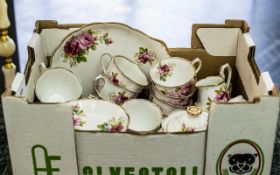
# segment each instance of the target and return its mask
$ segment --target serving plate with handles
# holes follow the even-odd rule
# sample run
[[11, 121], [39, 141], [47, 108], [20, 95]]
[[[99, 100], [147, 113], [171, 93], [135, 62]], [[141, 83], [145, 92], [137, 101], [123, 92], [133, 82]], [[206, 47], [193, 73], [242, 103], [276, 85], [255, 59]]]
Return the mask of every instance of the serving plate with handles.
[[50, 62], [50, 67], [64, 67], [69, 69], [82, 79], [83, 91], [83, 96], [87, 96], [93, 92], [93, 87], [92, 83], [97, 75], [101, 73], [102, 71], [100, 64], [100, 58], [103, 53], [109, 53], [112, 55], [122, 55], [139, 64], [146, 75], [149, 75], [150, 67], [154, 66], [159, 60], [170, 58], [166, 44], [163, 41], [153, 38], [138, 30], [121, 23], [93, 23], [87, 25], [82, 28], [75, 31], [66, 36], [53, 53]]

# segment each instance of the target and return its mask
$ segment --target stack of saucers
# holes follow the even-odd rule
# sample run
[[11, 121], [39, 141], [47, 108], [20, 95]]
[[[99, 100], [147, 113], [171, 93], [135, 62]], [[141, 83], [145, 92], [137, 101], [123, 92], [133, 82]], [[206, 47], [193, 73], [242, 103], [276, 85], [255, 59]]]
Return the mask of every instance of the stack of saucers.
[[164, 115], [167, 115], [177, 109], [186, 109], [186, 107], [192, 104], [192, 97], [196, 90], [195, 86], [196, 78], [197, 74], [201, 68], [202, 64], [201, 59], [197, 58], [192, 61], [182, 58], [177, 57], [173, 57], [169, 59], [165, 59], [161, 61], [150, 70], [150, 75], [152, 82], [150, 99], [159, 106], [160, 106], [162, 110]]
[[[121, 104], [129, 99], [136, 98], [140, 92], [141, 93], [143, 89], [147, 87], [149, 83], [147, 78], [144, 72], [140, 68], [137, 64], [130, 60], [130, 59], [120, 55], [117, 55], [113, 57], [110, 54], [106, 53], [101, 56], [101, 64], [103, 71], [103, 73], [96, 77], [95, 83], [95, 90], [99, 97], [105, 100], [113, 102], [117, 104]], [[106, 67], [105, 63], [105, 58], [107, 58], [108, 63]], [[109, 57], [109, 62], [108, 60]]]

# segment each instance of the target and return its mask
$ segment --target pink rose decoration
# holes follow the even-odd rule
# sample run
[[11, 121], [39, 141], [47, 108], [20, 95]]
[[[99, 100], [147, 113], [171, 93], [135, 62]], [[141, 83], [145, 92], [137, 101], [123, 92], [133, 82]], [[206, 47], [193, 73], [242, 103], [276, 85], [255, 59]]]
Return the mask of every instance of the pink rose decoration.
[[73, 118], [73, 125], [76, 126], [80, 126], [82, 123], [82, 121], [80, 117], [76, 115], [74, 115]]
[[105, 44], [108, 45], [112, 44], [113, 42], [114, 41], [110, 38], [106, 38], [105, 40]]
[[70, 40], [65, 43], [64, 50], [64, 60], [62, 61], [66, 62], [69, 61], [71, 67], [75, 66], [79, 63], [83, 62], [87, 62], [87, 58], [86, 56], [88, 53], [89, 49], [94, 50], [96, 50], [97, 45], [105, 43], [107, 45], [108, 45], [114, 42], [111, 38], [108, 38], [108, 32], [101, 36], [98, 36], [99, 32], [97, 31], [88, 30], [88, 31], [82, 33], [76, 36], [72, 36]]
[[95, 39], [96, 38], [92, 37], [94, 36], [86, 32], [84, 33], [83, 33], [77, 37], [79, 44], [80, 48], [84, 50], [84, 49], [88, 49], [93, 43]]
[[230, 100], [229, 93], [225, 91], [222, 91], [222, 92], [216, 95], [215, 100], [215, 101], [220, 102], [226, 102]]
[[115, 98], [115, 103], [120, 104], [121, 104], [125, 101], [128, 100], [128, 97], [124, 96], [125, 95], [120, 95]]
[[118, 86], [119, 86], [119, 81], [116, 77], [112, 77], [111, 80], [113, 83], [114, 84]]
[[161, 66], [160, 65], [159, 72], [161, 76], [167, 74], [171, 71], [169, 66], [166, 64], [165, 64]]
[[79, 43], [77, 39], [75, 39], [67, 41], [64, 47], [64, 52], [68, 55], [69, 55], [73, 56], [78, 54], [81, 50]]
[[138, 58], [141, 63], [146, 64], [149, 60], [151, 57], [151, 55], [150, 54], [146, 52], [147, 53], [140, 54]]
[[109, 76], [109, 78], [113, 84], [117, 85], [115, 86], [120, 86], [120, 82], [117, 78], [118, 73], [115, 73], [113, 71], [111, 76]]
[[192, 83], [188, 83], [184, 85], [180, 88], [179, 93], [179, 95], [185, 96], [189, 93], [191, 92], [193, 84], [192, 86]]
[[123, 127], [122, 123], [120, 123], [116, 126], [112, 126], [114, 127], [110, 128], [109, 132], [121, 132], [122, 131], [124, 127]]

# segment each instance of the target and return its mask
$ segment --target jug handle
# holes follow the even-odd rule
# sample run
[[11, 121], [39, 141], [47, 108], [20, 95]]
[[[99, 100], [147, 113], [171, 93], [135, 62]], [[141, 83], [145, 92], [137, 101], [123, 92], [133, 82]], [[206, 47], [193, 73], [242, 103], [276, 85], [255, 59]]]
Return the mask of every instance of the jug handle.
[[[105, 80], [103, 76], [101, 75], [100, 75], [96, 77], [94, 85], [94, 89], [99, 97], [100, 97], [100, 95], [99, 88], [104, 86], [105, 84]], [[102, 83], [100, 86], [99, 83], [101, 80], [102, 82]]]
[[[221, 77], [225, 79], [226, 83], [226, 87], [229, 88], [231, 80], [232, 74], [232, 70], [231, 66], [227, 63], [223, 65], [220, 67], [220, 68], [219, 72]], [[227, 76], [226, 78], [225, 71], [226, 69], [227, 71]]]
[[[110, 55], [112, 54], [107, 53], [103, 53], [100, 58], [100, 61], [102, 69], [104, 74], [107, 74], [108, 68], [110, 66], [113, 59], [114, 58]], [[105, 66], [104, 60], [105, 56], [109, 56], [110, 59], [109, 63], [109, 65], [106, 69]]]
[[[198, 72], [199, 72], [202, 66], [202, 62], [200, 58], [196, 58], [191, 62], [194, 67], [196, 75]], [[195, 65], [198, 64], [197, 68], [196, 69]]]

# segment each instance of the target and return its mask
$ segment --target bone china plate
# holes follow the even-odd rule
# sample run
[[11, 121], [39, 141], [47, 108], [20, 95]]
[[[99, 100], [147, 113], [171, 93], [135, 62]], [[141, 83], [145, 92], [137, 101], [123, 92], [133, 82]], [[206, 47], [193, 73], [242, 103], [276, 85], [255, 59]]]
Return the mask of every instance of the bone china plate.
[[129, 118], [127, 114], [124, 110], [124, 109], [117, 105], [113, 103], [106, 101], [95, 99], [82, 99], [82, 100], [70, 102], [69, 105], [72, 105], [73, 123], [75, 130], [92, 131], [96, 131], [117, 132], [124, 132], [127, 130], [129, 122]]
[[92, 83], [97, 75], [101, 73], [100, 58], [103, 53], [109, 53], [112, 55], [122, 55], [138, 63], [147, 76], [149, 73], [150, 67], [156, 64], [161, 59], [169, 58], [168, 50], [165, 43], [149, 36], [140, 31], [120, 23], [92, 23], [66, 36], [54, 52], [50, 61], [50, 67], [56, 67], [58, 66], [68, 68], [81, 78], [83, 89], [83, 96], [87, 96], [93, 92], [93, 87]]

